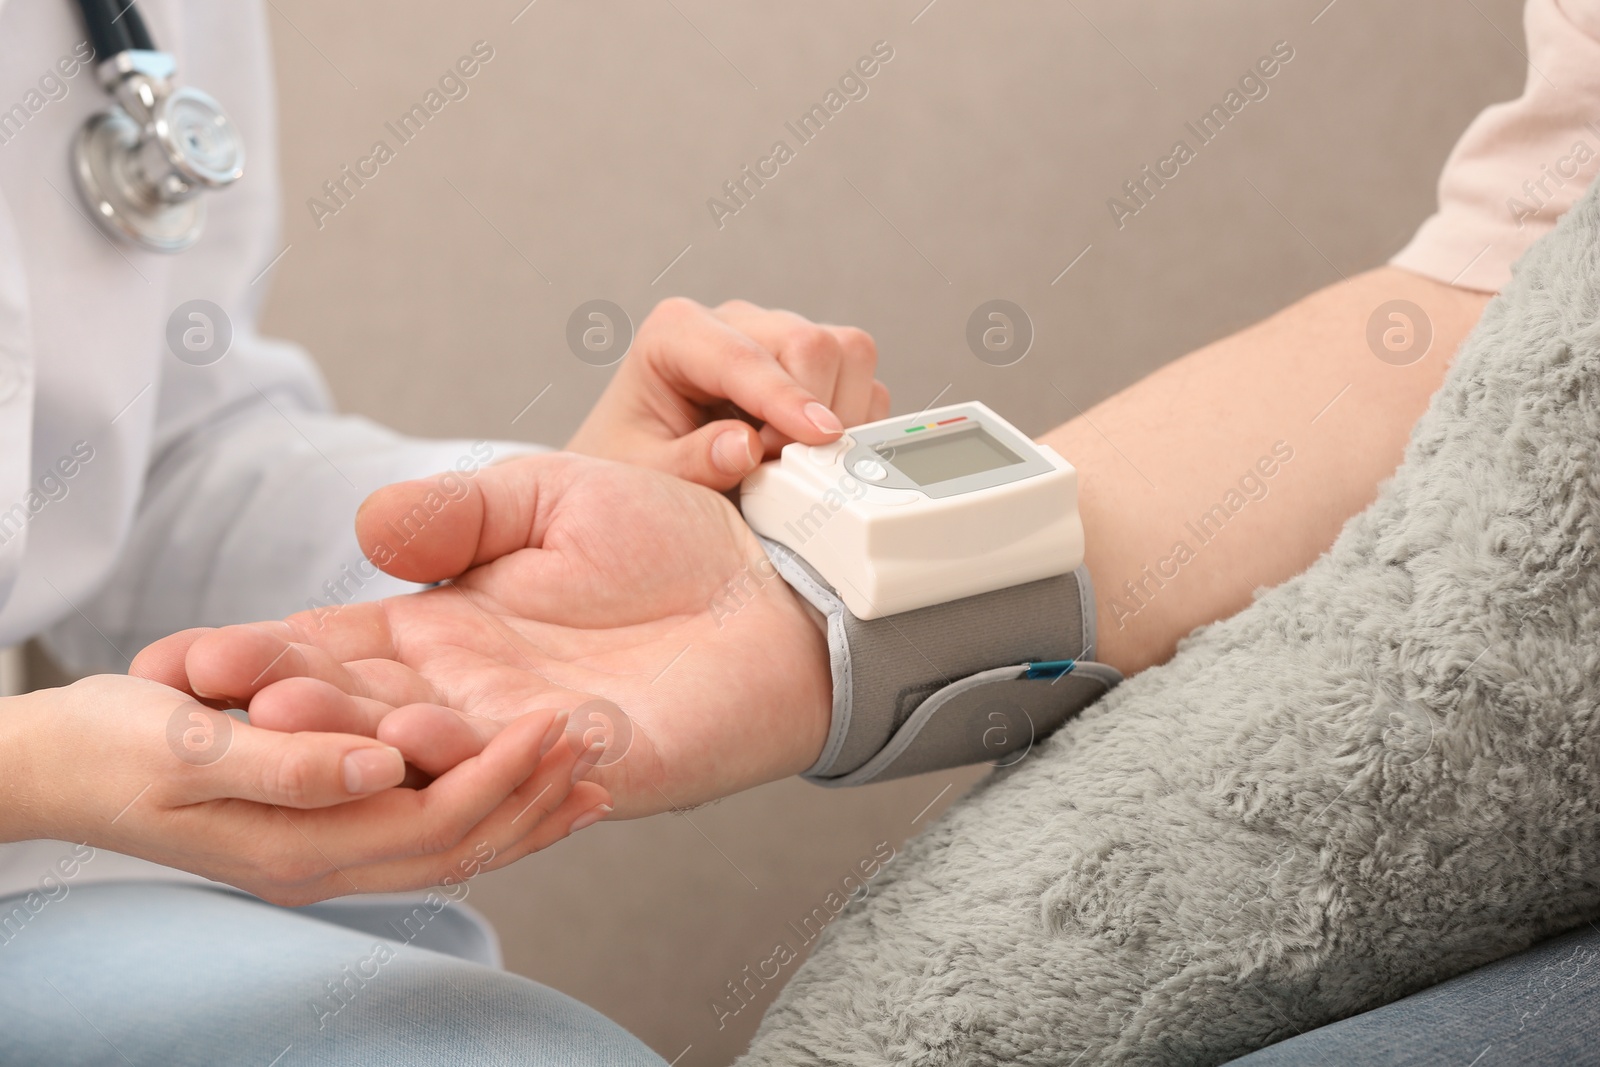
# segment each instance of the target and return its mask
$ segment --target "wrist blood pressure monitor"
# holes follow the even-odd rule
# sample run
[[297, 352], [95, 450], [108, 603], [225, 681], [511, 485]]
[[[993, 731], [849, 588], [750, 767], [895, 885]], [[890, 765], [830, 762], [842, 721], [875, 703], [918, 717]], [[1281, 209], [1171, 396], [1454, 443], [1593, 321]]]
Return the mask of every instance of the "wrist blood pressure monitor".
[[1049, 447], [1033, 443], [981, 403], [974, 402], [860, 426], [828, 446], [785, 446], [780, 459], [753, 472], [743, 485], [740, 504], [752, 530], [792, 548], [827, 580], [857, 619], [873, 619], [1071, 572], [1082, 563], [1084, 536], [1077, 508], [1077, 472]]
[[1036, 742], [1121, 680], [1113, 668], [1093, 662], [1094, 614], [1074, 468], [1047, 446], [1037, 445], [981, 403], [971, 402], [859, 426], [827, 446], [792, 445], [744, 479], [740, 506], [780, 575], [826, 617], [834, 685], [833, 724], [823, 754], [806, 776], [825, 784], [856, 784], [983, 760], [1017, 761]]

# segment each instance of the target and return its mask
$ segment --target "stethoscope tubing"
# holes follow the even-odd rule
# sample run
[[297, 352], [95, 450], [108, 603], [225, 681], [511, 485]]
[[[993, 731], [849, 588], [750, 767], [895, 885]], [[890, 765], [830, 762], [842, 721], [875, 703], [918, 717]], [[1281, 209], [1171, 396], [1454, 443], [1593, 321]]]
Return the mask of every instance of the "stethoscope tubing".
[[78, 0], [97, 58], [101, 62], [129, 50], [155, 51], [156, 47], [144, 22], [133, 0]]

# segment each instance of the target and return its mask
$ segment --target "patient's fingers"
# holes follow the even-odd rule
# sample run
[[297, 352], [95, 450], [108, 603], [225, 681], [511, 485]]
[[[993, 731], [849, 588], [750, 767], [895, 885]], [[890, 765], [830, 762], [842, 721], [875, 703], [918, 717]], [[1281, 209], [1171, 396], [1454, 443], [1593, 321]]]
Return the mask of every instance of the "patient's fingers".
[[407, 762], [432, 775], [441, 774], [468, 758], [476, 755], [506, 726], [502, 722], [476, 716], [465, 716], [449, 708], [434, 704], [418, 703], [395, 709], [384, 717], [374, 736], [401, 751]]
[[343, 665], [356, 684], [353, 694], [369, 697], [392, 707], [418, 703], [444, 703], [444, 698], [440, 689], [413, 668], [390, 659], [372, 659], [347, 662]]
[[[498, 506], [487, 503], [480, 481], [497, 468], [490, 467], [450, 493], [444, 483], [459, 487], [463, 480], [448, 475], [396, 483], [378, 489], [363, 501], [356, 518], [356, 533], [363, 550], [389, 574], [411, 581], [434, 582], [458, 576], [483, 555], [490, 559], [526, 546], [536, 488], [530, 483], [528, 506], [522, 507], [514, 494], [501, 493]], [[445, 501], [427, 523], [418, 523], [410, 539], [397, 547], [388, 545], [389, 531], [419, 509], [428, 516], [427, 501]], [[512, 509], [512, 521], [497, 517], [507, 507]]]
[[291, 677], [317, 677], [347, 692], [353, 684], [346, 671], [330, 657], [308, 658], [306, 650], [260, 624], [225, 627], [199, 636], [189, 647], [185, 661], [189, 686], [198, 695], [214, 698], [222, 697], [247, 698], [276, 681]]
[[388, 617], [382, 601], [369, 601], [297, 612], [277, 623], [261, 624], [299, 643], [313, 644], [327, 651], [340, 661], [395, 656], [395, 647]]
[[251, 725], [281, 732], [313, 731], [355, 734], [376, 738], [381, 720], [395, 710], [392, 706], [368, 697], [351, 695], [323, 680], [307, 677], [293, 677], [279, 680], [263, 688], [250, 699], [248, 711]]
[[[298, 613], [284, 620], [263, 621], [211, 630], [186, 631], [157, 643], [149, 649], [152, 665], [165, 666], [178, 648], [184, 649], [186, 681], [206, 693], [234, 697], [248, 696], [277, 678], [310, 673], [348, 689], [329, 664], [394, 657], [395, 649], [385, 611], [380, 603], [362, 603]], [[285, 645], [312, 646], [326, 654], [306, 662], [287, 653]]]
[[345, 692], [371, 698], [393, 706], [439, 700], [432, 685], [411, 668], [384, 658], [345, 663], [322, 647], [290, 641], [280, 634], [293, 632], [283, 624], [252, 624], [226, 627], [199, 636], [190, 644], [185, 661], [189, 688], [199, 696], [211, 699], [245, 700], [278, 681], [289, 678], [315, 678]]
[[489, 741], [505, 728], [502, 722], [475, 716], [468, 716], [439, 704], [417, 703], [396, 707], [367, 697], [351, 695], [323, 681], [311, 678], [286, 678], [265, 687], [248, 703], [251, 726], [286, 733], [310, 732], [347, 734], [378, 738], [400, 752], [406, 764], [421, 774], [409, 772], [405, 784], [420, 786], [483, 751]]
[[199, 627], [183, 630], [153, 642], [138, 653], [130, 665], [128, 673], [133, 676], [145, 678], [191, 694], [185, 661], [189, 648], [201, 636], [212, 632], [213, 628]]

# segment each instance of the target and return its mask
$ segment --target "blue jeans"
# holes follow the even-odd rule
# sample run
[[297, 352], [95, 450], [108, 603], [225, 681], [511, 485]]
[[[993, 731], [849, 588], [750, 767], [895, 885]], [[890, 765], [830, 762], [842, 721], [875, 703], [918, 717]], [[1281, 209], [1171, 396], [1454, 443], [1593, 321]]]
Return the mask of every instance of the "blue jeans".
[[[0, 1064], [63, 1063], [122, 1067], [248, 1064], [260, 1067], [363, 1064], [415, 1065], [502, 1064], [662, 1067], [662, 1060], [631, 1035], [589, 1008], [537, 983], [438, 950], [493, 960], [496, 946], [456, 904], [431, 913], [412, 902], [278, 908], [241, 894], [181, 885], [112, 883], [81, 886], [0, 929]], [[0, 900], [0, 918], [11, 913], [22, 897]]]
[[1563, 1067], [1593, 1061], [1600, 1032], [1600, 931], [1588, 925], [1385, 1006], [1314, 1030], [1233, 1061], [1229, 1067], [1301, 1067], [1307, 1065], [1381, 1064], [1392, 1067], [1450, 1064], [1460, 1067], [1516, 1064], [1522, 1067]]

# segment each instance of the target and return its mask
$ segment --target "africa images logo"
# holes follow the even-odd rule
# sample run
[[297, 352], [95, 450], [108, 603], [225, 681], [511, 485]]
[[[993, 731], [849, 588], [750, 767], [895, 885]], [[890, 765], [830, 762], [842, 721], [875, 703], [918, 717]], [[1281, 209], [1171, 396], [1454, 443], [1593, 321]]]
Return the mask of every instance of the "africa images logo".
[[470, 82], [495, 56], [495, 49], [486, 41], [480, 40], [473, 44], [469, 55], [463, 55], [437, 79], [437, 87], [430, 87], [422, 97], [394, 120], [383, 125], [395, 144], [387, 138], [376, 139], [368, 154], [359, 158], [353, 168], [348, 164], [341, 167], [338, 175], [322, 183], [324, 198], [310, 197], [305, 204], [319, 231], [325, 226], [327, 218], [339, 214], [370, 181], [376, 179], [382, 168], [398, 156], [398, 151], [420, 135], [429, 122], [441, 113], [450, 102], [464, 100], [470, 93]]
[[1167, 156], [1141, 168], [1139, 175], [1124, 182], [1123, 191], [1127, 199], [1117, 196], [1108, 198], [1106, 203], [1118, 230], [1125, 228], [1128, 219], [1140, 213], [1169, 182], [1177, 178], [1183, 167], [1197, 158], [1200, 150], [1219, 137], [1228, 124], [1245, 109], [1248, 103], [1263, 101], [1270, 92], [1269, 82], [1295, 57], [1295, 51], [1287, 41], [1277, 41], [1269, 54], [1263, 56], [1236, 80], [1236, 87], [1228, 89], [1220, 102], [1213, 105], [1194, 121], [1183, 123], [1187, 136], [1178, 139]]

